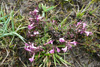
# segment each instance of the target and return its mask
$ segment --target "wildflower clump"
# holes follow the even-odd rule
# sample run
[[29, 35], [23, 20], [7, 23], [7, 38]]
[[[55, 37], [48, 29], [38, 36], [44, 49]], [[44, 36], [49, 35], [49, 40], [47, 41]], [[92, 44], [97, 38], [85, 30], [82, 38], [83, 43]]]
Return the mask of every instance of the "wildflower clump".
[[84, 34], [85, 32], [86, 36], [92, 35], [92, 32], [87, 31], [87, 27], [86, 29], [87, 24], [84, 22], [78, 22], [76, 25], [76, 31], [81, 34]]
[[[53, 21], [46, 19], [44, 18], [46, 17], [43, 17], [40, 15], [38, 10], [36, 8], [33, 12], [32, 10], [29, 14], [33, 17], [29, 18], [29, 20], [30, 22], [28, 26], [28, 35], [29, 39], [31, 36], [32, 40], [32, 41], [28, 43], [25, 43], [25, 50], [31, 53], [32, 57], [30, 58], [29, 59], [30, 62], [36, 61], [35, 60], [35, 56], [38, 56], [38, 58], [36, 58], [36, 59], [40, 58], [44, 58], [44, 59], [48, 57], [50, 60], [50, 56], [51, 58], [53, 55], [53, 59], [55, 54], [57, 55], [58, 58], [58, 55], [56, 54], [63, 53], [68, 52], [68, 50], [72, 49], [72, 47], [76, 46], [80, 43], [77, 42], [76, 36], [78, 36], [78, 34], [85, 34], [87, 36], [91, 35], [94, 33], [87, 31], [87, 24], [84, 22], [78, 22], [77, 24], [69, 25], [70, 29], [63, 33], [67, 34], [68, 35], [63, 35], [60, 33], [59, 35], [56, 31], [58, 30], [54, 30], [56, 29], [52, 27], [56, 27], [54, 26], [59, 27], [58, 29], [61, 29], [61, 26], [60, 28], [59, 26], [57, 22], [54, 21], [56, 20], [51, 20]], [[70, 38], [65, 38], [70, 36], [72, 39], [71, 41]], [[49, 31], [53, 30], [52, 31], [54, 32], [47, 32]], [[73, 31], [73, 32], [71, 31], [72, 29]], [[66, 28], [67, 30], [67, 27]], [[60, 37], [57, 37], [58, 36]], [[73, 38], [74, 37], [76, 38]], [[63, 61], [62, 62], [63, 64]]]

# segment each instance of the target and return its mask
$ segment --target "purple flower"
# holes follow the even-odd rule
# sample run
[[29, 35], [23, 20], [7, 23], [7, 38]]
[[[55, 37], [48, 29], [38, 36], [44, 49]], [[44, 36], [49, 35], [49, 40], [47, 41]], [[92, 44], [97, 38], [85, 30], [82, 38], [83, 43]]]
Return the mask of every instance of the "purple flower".
[[48, 52], [50, 52], [52, 55], [54, 52], [54, 48]]
[[62, 48], [63, 52], [66, 52], [68, 47], [67, 46], [64, 48]]
[[33, 58], [29, 58], [30, 62], [33, 62], [34, 60], [35, 52], [32, 57]]
[[69, 42], [65, 45], [69, 48], [67, 49], [71, 49], [72, 48], [72, 44], [71, 46], [70, 42]]
[[34, 52], [34, 49], [35, 51], [37, 47], [36, 47], [32, 44], [28, 45], [25, 47], [25, 50], [30, 52]]
[[33, 27], [30, 25], [28, 25], [28, 29], [31, 30]]
[[60, 50], [57, 46], [56, 48], [58, 53], [60, 52]]
[[26, 45], [24, 49], [27, 51], [31, 52], [33, 54], [32, 58], [29, 58], [30, 62], [34, 61], [34, 57], [36, 52], [43, 51], [42, 47], [40, 46], [36, 47], [35, 48], [34, 43], [30, 43], [29, 41], [29, 44], [25, 43], [25, 45]]
[[36, 26], [32, 26], [34, 25], [34, 23], [30, 25], [28, 25], [28, 29], [30, 30], [34, 28]]
[[31, 16], [33, 14], [31, 10], [29, 13]]
[[33, 21], [33, 18], [29, 18], [30, 21]]
[[53, 25], [55, 22], [55, 20], [52, 20]]
[[83, 23], [83, 28], [84, 30], [87, 24], [85, 23]]
[[53, 44], [53, 40], [51, 40], [47, 43], [49, 44]]
[[59, 42], [65, 42], [64, 38], [59, 38]]
[[37, 22], [38, 21], [41, 20], [43, 17], [39, 15], [36, 17]]
[[74, 44], [76, 47], [77, 43], [76, 41], [72, 41], [74, 42], [70, 42], [70, 44]]
[[79, 29], [80, 34], [83, 34], [85, 31], [85, 29], [81, 29], [80, 31]]
[[33, 50], [37, 49], [37, 47], [35, 47], [33, 43], [30, 45], [30, 49]]
[[32, 15], [37, 15], [35, 14], [39, 12], [36, 8], [35, 10], [30, 12], [29, 14]]
[[91, 32], [85, 31], [86, 35], [88, 36], [94, 34]]
[[24, 44], [27, 46], [30, 44], [26, 43]]
[[80, 22], [78, 22], [76, 26], [77, 27], [82, 23]]
[[24, 49], [27, 51], [32, 52], [29, 48], [31, 47], [25, 47]]
[[34, 35], [36, 35], [40, 33], [38, 31], [34, 31]]
[[33, 12], [34, 14], [39, 12], [36, 8]]
[[49, 44], [53, 44], [53, 40], [50, 40], [50, 41], [44, 44], [45, 45]]

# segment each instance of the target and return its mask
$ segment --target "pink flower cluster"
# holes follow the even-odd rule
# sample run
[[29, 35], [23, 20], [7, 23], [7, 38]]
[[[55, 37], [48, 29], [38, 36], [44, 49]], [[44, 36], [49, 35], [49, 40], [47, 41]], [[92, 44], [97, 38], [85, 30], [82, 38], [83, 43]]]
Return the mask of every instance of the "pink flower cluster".
[[31, 52], [32, 56], [33, 54], [32, 58], [29, 58], [29, 59], [32, 63], [34, 61], [34, 57], [37, 52], [42, 51], [43, 51], [42, 46], [37, 46], [39, 47], [34, 46], [34, 43], [28, 43], [30, 44], [26, 43], [25, 44], [25, 48], [23, 48], [27, 51]]
[[[58, 53], [62, 50], [64, 52], [65, 52], [73, 47], [72, 46], [72, 45], [76, 46], [77, 44], [77, 42], [76, 41], [70, 42], [65, 41], [65, 39], [63, 38], [59, 38], [59, 42], [63, 43], [64, 41], [66, 43], [65, 48], [60, 49], [57, 47], [56, 46], [56, 50]], [[55, 51], [55, 50], [54, 48], [49, 51], [52, 55]]]
[[86, 29], [87, 24], [84, 22], [78, 22], [76, 26], [77, 27], [76, 31], [77, 31], [81, 34], [85, 33], [87, 36], [92, 35], [92, 32], [86, 31], [87, 27]]
[[[53, 44], [53, 40], [50, 40], [50, 41], [44, 44], [45, 47], [47, 44]], [[54, 48], [50, 50], [49, 53], [53, 54], [55, 52], [55, 48]], [[56, 50], [59, 54], [60, 50], [58, 47], [57, 48], [56, 46]]]
[[29, 18], [30, 24], [28, 26], [29, 31], [27, 32], [29, 32], [28, 35], [33, 36], [37, 35], [38, 34], [40, 33], [38, 31], [30, 32], [30, 30], [35, 30], [35, 29], [39, 24], [39, 22], [43, 17], [38, 14], [39, 11], [36, 9], [35, 10], [30, 12], [29, 14], [33, 17]]
[[72, 48], [72, 45], [76, 46], [77, 44], [77, 42], [76, 41], [70, 42], [65, 41], [65, 39], [63, 38], [59, 38], [59, 42], [62, 42], [60, 43], [65, 42], [66, 42], [66, 44], [65, 48], [62, 48], [63, 52], [66, 52], [67, 50]]

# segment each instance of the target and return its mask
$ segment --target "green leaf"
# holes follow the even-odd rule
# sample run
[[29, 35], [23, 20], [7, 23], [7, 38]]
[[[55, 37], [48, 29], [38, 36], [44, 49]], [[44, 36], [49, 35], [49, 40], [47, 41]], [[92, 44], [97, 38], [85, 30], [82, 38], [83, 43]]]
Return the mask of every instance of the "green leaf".
[[41, 4], [39, 4], [38, 7], [41, 8]]
[[46, 53], [45, 56], [50, 56], [51, 54], [50, 53]]
[[45, 12], [43, 10], [42, 15], [42, 17], [45, 17]]
[[47, 11], [46, 6], [45, 4], [45, 7], [42, 3], [42, 8], [45, 13]]
[[56, 65], [56, 61], [54, 53], [53, 56], [55, 67]]
[[46, 7], [47, 6], [42, 4], [42, 8], [44, 12], [47, 12], [55, 8], [57, 6], [52, 6], [48, 8]]
[[51, 6], [50, 8], [47, 8], [47, 12], [55, 8], [55, 6]]
[[56, 47], [65, 47], [65, 45], [59, 45]]

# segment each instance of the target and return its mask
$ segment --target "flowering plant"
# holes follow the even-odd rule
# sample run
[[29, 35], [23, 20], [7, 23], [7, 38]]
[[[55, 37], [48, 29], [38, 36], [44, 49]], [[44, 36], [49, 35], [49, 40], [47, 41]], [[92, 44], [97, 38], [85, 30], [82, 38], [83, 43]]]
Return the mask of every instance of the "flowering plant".
[[[68, 29], [67, 32], [64, 33], [68, 35], [63, 35], [62, 37], [62, 30], [61, 33], [57, 30], [54, 28], [53, 28], [54, 26], [58, 28], [58, 29], [60, 28], [56, 21], [54, 19], [53, 21], [46, 19], [40, 15], [38, 10], [36, 8], [35, 10], [30, 12], [30, 15], [33, 17], [29, 18], [30, 24], [28, 26], [28, 35], [29, 39], [30, 37], [32, 38], [32, 42], [26, 43], [25, 44], [25, 50], [31, 53], [32, 57], [28, 59], [31, 61], [29, 62], [32, 62], [41, 57], [44, 58], [45, 61], [42, 62], [46, 63], [50, 63], [50, 61], [46, 61], [49, 59], [46, 60], [45, 58], [49, 58], [50, 60], [50, 57], [53, 57], [55, 65], [56, 67], [56, 62], [60, 62], [56, 59], [58, 58], [62, 63], [71, 65], [71, 64], [62, 59], [60, 59], [61, 57], [57, 54], [62, 53], [68, 52], [68, 50], [73, 49], [71, 48], [78, 45], [76, 44], [80, 44], [72, 37], [76, 37], [79, 33], [80, 35], [82, 34], [86, 34], [86, 36], [92, 35], [92, 32], [87, 31], [87, 24], [84, 22], [78, 22], [77, 24], [69, 25], [70, 29], [69, 27], [69, 31]], [[72, 38], [73, 38], [72, 40], [68, 40], [68, 39]], [[69, 37], [69, 36], [71, 37], [66, 39], [66, 37]], [[37, 56], [38, 56], [38, 58], [34, 58]], [[71, 31], [72, 29], [73, 31], [73, 32]]]

